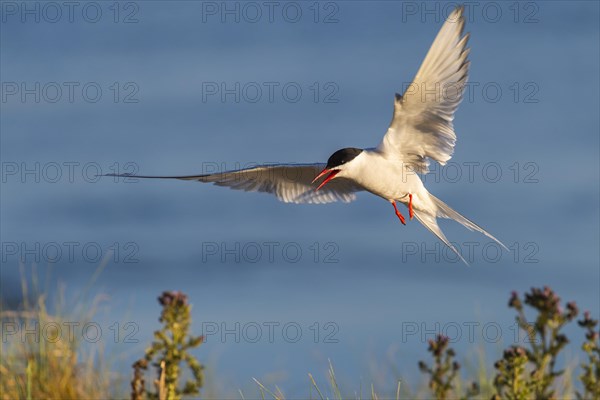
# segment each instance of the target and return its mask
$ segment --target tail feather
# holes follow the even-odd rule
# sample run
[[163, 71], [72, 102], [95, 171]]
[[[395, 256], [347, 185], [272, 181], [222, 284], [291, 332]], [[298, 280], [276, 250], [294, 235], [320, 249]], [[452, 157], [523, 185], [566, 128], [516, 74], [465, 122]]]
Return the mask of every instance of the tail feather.
[[440, 240], [447, 246], [468, 266], [469, 264], [462, 256], [458, 250], [450, 243], [442, 231], [439, 227], [435, 216], [427, 213], [415, 210], [414, 215], [418, 221], [434, 234]]
[[509, 250], [504, 244], [477, 224], [462, 215], [456, 211], [439, 199], [431, 194], [430, 195], [430, 199], [434, 202], [438, 209], [437, 216], [444, 218], [452, 219], [458, 222], [467, 228], [471, 230], [479, 232], [483, 234], [496, 242], [504, 248], [504, 249]]
[[471, 230], [479, 232], [483, 234], [496, 242], [507, 250], [509, 250], [505, 245], [492, 235], [482, 228], [450, 207], [442, 201], [433, 195], [429, 194], [431, 200], [434, 204], [437, 210], [435, 214], [423, 211], [415, 210], [414, 214], [418, 221], [434, 234], [435, 236], [447, 246], [467, 265], [470, 265], [462, 256], [458, 250], [451, 244], [437, 224], [437, 217], [452, 219], [458, 222], [467, 228]]

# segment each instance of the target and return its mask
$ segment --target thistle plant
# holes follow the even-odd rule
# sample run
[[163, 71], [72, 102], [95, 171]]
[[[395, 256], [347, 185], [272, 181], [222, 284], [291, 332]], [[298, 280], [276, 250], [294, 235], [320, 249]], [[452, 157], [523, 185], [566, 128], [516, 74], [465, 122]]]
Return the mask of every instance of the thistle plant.
[[[131, 383], [132, 391], [131, 397], [135, 400], [142, 400], [146, 394], [151, 399], [159, 399], [178, 400], [183, 395], [193, 395], [198, 393], [203, 384], [203, 367], [196, 358], [189, 354], [188, 350], [199, 346], [203, 340], [202, 336], [187, 336], [191, 323], [191, 306], [187, 300], [187, 296], [180, 292], [164, 292], [158, 299], [163, 308], [159, 321], [164, 324], [161, 330], [155, 331], [154, 335], [155, 339], [147, 350], [144, 358], [137, 361], [133, 364], [134, 372], [134, 377]], [[153, 393], [145, 389], [144, 372], [151, 362], [158, 372], [158, 378], [155, 382], [156, 392]], [[187, 381], [183, 389], [179, 389], [179, 382], [182, 362], [185, 362], [191, 371], [193, 379]]]
[[591, 319], [589, 311], [584, 313], [584, 318], [577, 323], [586, 330], [586, 341], [582, 344], [582, 349], [588, 357], [587, 361], [581, 364], [583, 372], [580, 378], [583, 384], [583, 393], [577, 392], [576, 394], [578, 399], [600, 399], [600, 346], [599, 342], [600, 332], [595, 329], [598, 325], [598, 320]]
[[526, 368], [528, 361], [527, 352], [523, 347], [517, 346], [513, 346], [503, 351], [503, 358], [495, 363], [495, 368], [499, 371], [494, 380], [494, 385], [498, 394], [493, 396], [493, 400], [507, 399], [508, 400], [524, 400], [532, 398], [532, 394], [534, 390], [532, 382], [528, 378], [526, 372]]
[[[449, 338], [442, 335], [437, 335], [435, 340], [429, 340], [429, 344], [428, 351], [434, 356], [434, 365], [430, 367], [423, 361], [419, 361], [419, 369], [424, 373], [429, 375], [429, 387], [437, 400], [445, 400], [451, 398], [454, 391], [454, 381], [457, 377], [460, 365], [455, 359], [455, 351], [449, 345]], [[472, 383], [466, 394], [463, 398], [467, 399], [479, 394], [479, 388], [476, 383]]]
[[[534, 398], [542, 400], [555, 398], [555, 394], [553, 388], [556, 378], [562, 375], [564, 371], [556, 370], [556, 364], [558, 355], [568, 342], [567, 338], [561, 331], [565, 324], [573, 320], [578, 314], [578, 309], [574, 302], [567, 303], [565, 310], [561, 305], [559, 297], [548, 286], [542, 289], [532, 288], [530, 292], [525, 294], [523, 302], [516, 292], [512, 293], [508, 306], [517, 310], [516, 320], [519, 327], [526, 335], [529, 348], [521, 347], [514, 347], [504, 352], [504, 358], [495, 364], [498, 371], [495, 380], [495, 385], [498, 395], [502, 398], [515, 399]], [[525, 314], [524, 303], [538, 312], [533, 322], [529, 322]]]

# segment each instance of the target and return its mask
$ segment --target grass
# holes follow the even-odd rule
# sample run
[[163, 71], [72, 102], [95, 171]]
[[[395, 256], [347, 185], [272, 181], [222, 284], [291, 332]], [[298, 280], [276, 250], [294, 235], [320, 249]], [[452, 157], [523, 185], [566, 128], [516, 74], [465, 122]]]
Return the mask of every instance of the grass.
[[[186, 351], [202, 344], [202, 338], [192, 336], [190, 307], [184, 294], [177, 292], [165, 292], [159, 299], [163, 308], [160, 318], [163, 328], [155, 332], [155, 338], [140, 361], [145, 367], [137, 366], [129, 377], [115, 372], [113, 363], [108, 362], [103, 346], [82, 342], [79, 335], [66, 337], [65, 332], [59, 337], [56, 327], [64, 327], [74, 320], [83, 325], [94, 320], [100, 304], [105, 300], [102, 296], [89, 297], [94, 277], [68, 308], [64, 288], [59, 288], [57, 298], [51, 301], [47, 298], [48, 288], [41, 290], [35, 269], [30, 274], [32, 280], [27, 281], [25, 269], [21, 266], [23, 305], [14, 309], [6, 309], [0, 301], [0, 316], [2, 323], [2, 342], [0, 348], [0, 391], [2, 398], [23, 399], [55, 398], [60, 399], [107, 399], [111, 398], [160, 399], [189, 398], [203, 386], [202, 365]], [[577, 342], [583, 340], [582, 375], [577, 375], [575, 365], [569, 362], [563, 370], [558, 370], [556, 362], [558, 354], [569, 342], [560, 329], [577, 318], [578, 310], [574, 303], [568, 303], [565, 309], [560, 304], [560, 299], [548, 288], [532, 290], [522, 299], [514, 292], [508, 305], [517, 312], [517, 320], [522, 330], [531, 336], [538, 335], [540, 340], [530, 347], [512, 347], [505, 350], [502, 358], [496, 362], [494, 370], [488, 370], [485, 351], [478, 349], [477, 362], [468, 365], [464, 374], [447, 339], [440, 335], [429, 343], [430, 360], [418, 364], [426, 379], [423, 385], [397, 380], [394, 393], [380, 393], [373, 384], [355, 383], [356, 388], [341, 387], [331, 361], [326, 375], [320, 379], [308, 374], [305, 397], [316, 400], [369, 399], [524, 399], [552, 399], [559, 398], [600, 399], [600, 353], [598, 323], [587, 312], [577, 323], [584, 330]], [[271, 387], [254, 378], [256, 391], [238, 391], [240, 399], [286, 399], [285, 391], [276, 385]], [[192, 370], [194, 379], [180, 386], [180, 372], [186, 364]], [[132, 387], [142, 388], [131, 394], [124, 390], [126, 382], [132, 382]], [[22, 326], [27, 327], [30, 332], [24, 335]], [[580, 382], [578, 392], [574, 384]], [[534, 317], [526, 318], [525, 312]]]
[[[436, 398], [431, 391], [426, 383], [415, 384], [406, 382], [401, 379], [395, 382], [395, 391], [383, 392], [377, 389], [373, 383], [362, 386], [359, 382], [358, 387], [348, 388], [342, 388], [338, 381], [333, 364], [329, 361], [327, 376], [321, 379], [315, 378], [312, 374], [308, 374], [308, 393], [303, 398], [314, 400], [343, 400], [347, 399], [364, 400], [395, 400], [408, 399], [412, 400], [419, 399], [427, 400]], [[257, 379], [253, 377], [258, 389], [258, 395], [246, 396], [244, 392], [240, 392], [240, 399], [284, 400], [288, 399], [282, 389], [277, 386], [269, 388]], [[483, 378], [479, 380], [482, 387], [476, 399], [490, 399], [493, 395], [493, 376], [485, 371], [485, 358], [480, 358], [481, 364], [476, 366], [476, 375]], [[454, 381], [456, 392], [447, 399], [456, 399], [463, 398], [457, 394], [462, 392], [470, 383], [459, 378]]]
[[104, 357], [105, 353], [100, 346], [89, 346], [82, 342], [80, 335], [68, 333], [68, 328], [76, 329], [72, 322], [77, 321], [81, 326], [93, 321], [99, 305], [104, 299], [100, 296], [90, 299], [86, 297], [87, 291], [82, 292], [73, 302], [76, 306], [70, 307], [66, 305], [64, 287], [59, 290], [57, 298], [53, 300], [53, 311], [49, 311], [46, 291], [42, 291], [34, 269], [30, 283], [26, 280], [24, 268], [21, 266], [23, 304], [16, 309], [7, 309], [1, 301], [0, 306], [0, 316], [2, 323], [2, 342], [0, 346], [0, 392], [3, 398], [18, 399], [32, 399], [49, 398], [72, 399], [92, 398], [105, 399], [114, 396], [113, 389], [118, 376], [114, 374]]

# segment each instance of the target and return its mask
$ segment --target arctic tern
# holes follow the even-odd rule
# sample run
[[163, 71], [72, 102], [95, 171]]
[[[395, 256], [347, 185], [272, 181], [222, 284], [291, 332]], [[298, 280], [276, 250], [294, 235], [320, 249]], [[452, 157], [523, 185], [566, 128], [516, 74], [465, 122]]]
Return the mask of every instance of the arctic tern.
[[354, 148], [344, 148], [333, 153], [325, 164], [276, 164], [210, 174], [183, 176], [149, 176], [122, 174], [109, 174], [123, 177], [176, 179], [208, 182], [240, 190], [272, 193], [282, 202], [320, 204], [338, 201], [347, 202], [355, 200], [357, 191], [367, 191], [389, 201], [401, 223], [406, 225], [406, 217], [398, 210], [396, 202], [407, 205], [410, 220], [414, 217], [466, 262], [459, 252], [448, 240], [437, 224], [437, 218], [447, 218], [455, 220], [469, 229], [480, 232], [506, 248], [499, 240], [428, 192], [418, 174], [427, 174], [430, 159], [444, 166], [452, 155], [456, 139], [453, 127], [454, 114], [462, 99], [470, 64], [468, 57], [470, 49], [466, 47], [470, 34], [463, 34], [464, 24], [463, 7], [457, 7], [448, 17], [437, 35], [415, 77], [403, 95], [396, 94], [392, 122], [378, 147], [364, 149]]

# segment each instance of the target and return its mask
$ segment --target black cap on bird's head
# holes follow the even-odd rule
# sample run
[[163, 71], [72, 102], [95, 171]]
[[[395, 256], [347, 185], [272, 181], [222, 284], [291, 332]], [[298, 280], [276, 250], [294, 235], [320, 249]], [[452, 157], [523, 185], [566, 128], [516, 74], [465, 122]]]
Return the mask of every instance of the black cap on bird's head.
[[357, 156], [364, 150], [356, 148], [345, 148], [337, 151], [330, 156], [327, 163], [326, 168], [331, 170], [344, 164], [352, 160]]
[[359, 155], [363, 150], [358, 148], [345, 148], [337, 151], [330, 156], [327, 162], [326, 166], [317, 176], [313, 181], [313, 183], [328, 172], [329, 174], [326, 178], [316, 189], [317, 191], [337, 175], [341, 171], [341, 167], [345, 164], [351, 161]]

